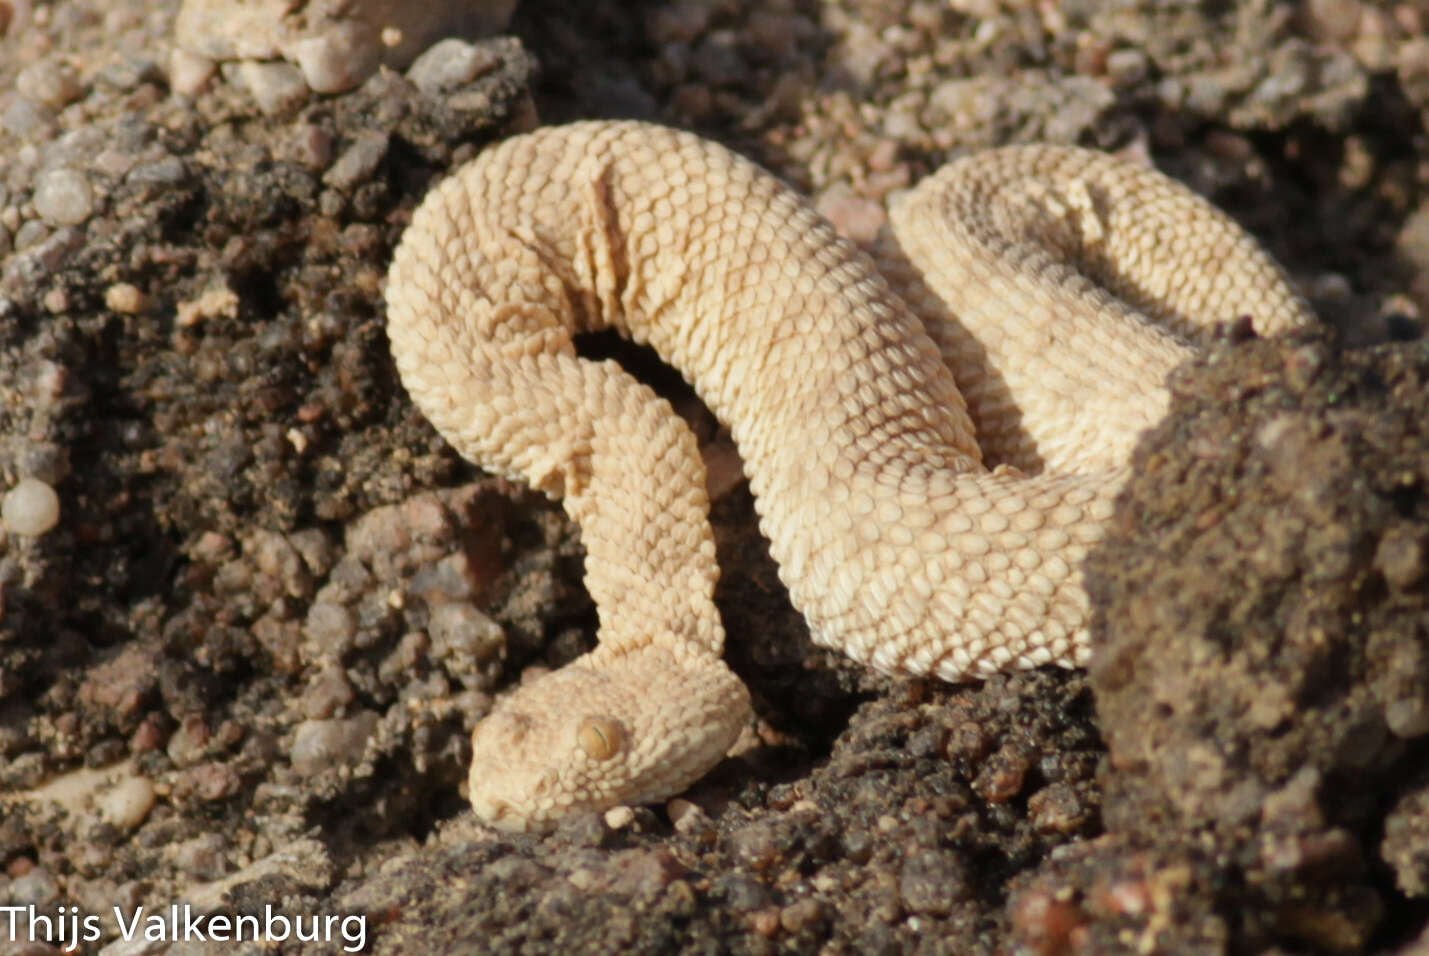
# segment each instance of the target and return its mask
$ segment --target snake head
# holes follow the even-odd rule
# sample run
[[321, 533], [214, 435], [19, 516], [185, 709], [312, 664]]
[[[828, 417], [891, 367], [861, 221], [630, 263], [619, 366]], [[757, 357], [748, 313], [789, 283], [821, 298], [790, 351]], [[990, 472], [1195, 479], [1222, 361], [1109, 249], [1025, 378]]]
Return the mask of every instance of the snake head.
[[544, 831], [574, 812], [602, 810], [616, 805], [648, 803], [681, 792], [711, 769], [730, 748], [751, 714], [745, 686], [718, 658], [703, 652], [674, 652], [652, 644], [619, 653], [597, 650], [561, 669], [522, 686], [501, 701], [473, 731], [469, 794], [476, 815], [488, 824], [509, 831]]

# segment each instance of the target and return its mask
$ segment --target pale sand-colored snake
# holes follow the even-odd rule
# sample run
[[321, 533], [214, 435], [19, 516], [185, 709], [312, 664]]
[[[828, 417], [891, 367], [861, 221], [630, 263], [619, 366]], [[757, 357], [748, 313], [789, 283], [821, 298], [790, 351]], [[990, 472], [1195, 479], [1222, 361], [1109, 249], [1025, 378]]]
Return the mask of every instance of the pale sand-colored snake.
[[387, 289], [389, 339], [403, 382], [418, 406], [459, 453], [492, 472], [519, 477], [559, 500], [582, 531], [587, 585], [600, 613], [597, 649], [502, 699], [474, 731], [470, 797], [479, 817], [505, 829], [543, 829], [571, 811], [650, 801], [681, 791], [718, 761], [750, 718], [747, 690], [720, 659], [725, 635], [712, 598], [717, 574], [702, 461], [693, 434], [667, 403], [612, 362], [578, 358], [572, 334], [613, 327], [680, 370], [734, 436], [782, 579], [816, 641], [882, 670], [960, 679], [1044, 664], [1081, 665], [1087, 658], [1089, 607], [1079, 569], [1087, 548], [1101, 538], [1136, 435], [1166, 410], [1166, 373], [1188, 355], [1194, 329], [1248, 314], [1262, 334], [1311, 321], [1274, 262], [1229, 218], [1168, 177], [1097, 152], [1054, 146], [1006, 147], [952, 162], [896, 205], [880, 263], [918, 312], [905, 305], [876, 265], [777, 179], [728, 149], [690, 134], [638, 122], [585, 122], [523, 134], [489, 148], [434, 189], [416, 212], [393, 259]]

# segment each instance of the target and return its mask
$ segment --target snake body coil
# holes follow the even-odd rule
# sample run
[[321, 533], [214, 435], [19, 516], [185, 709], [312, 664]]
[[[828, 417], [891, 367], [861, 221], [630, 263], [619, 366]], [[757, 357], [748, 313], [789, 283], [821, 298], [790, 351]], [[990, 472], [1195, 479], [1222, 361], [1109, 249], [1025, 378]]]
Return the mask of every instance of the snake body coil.
[[[1171, 180], [1098, 154], [1053, 146], [1001, 150], [951, 166], [903, 200], [882, 260], [934, 323], [932, 335], [866, 257], [777, 179], [723, 147], [682, 132], [634, 122], [590, 122], [542, 130], [497, 144], [439, 185], [419, 207], [394, 258], [387, 289], [389, 338], [402, 379], [417, 405], [464, 457], [556, 496], [582, 530], [588, 587], [601, 614], [598, 648], [502, 700], [474, 731], [470, 793], [477, 814], [502, 827], [537, 830], [573, 810], [660, 799], [687, 787], [719, 759], [748, 720], [748, 694], [720, 659], [725, 635], [712, 599], [717, 575], [702, 465], [693, 435], [665, 402], [614, 364], [576, 357], [573, 333], [610, 328], [647, 345], [680, 370], [734, 435], [782, 578], [815, 640], [880, 669], [958, 679], [1035, 665], [1085, 663], [1089, 609], [1078, 568], [1088, 546], [1100, 539], [1133, 437], [1165, 409], [1164, 373], [1188, 352], [1181, 337], [1194, 326], [1252, 311], [1262, 332], [1308, 319], [1270, 260], [1228, 219]], [[974, 420], [993, 459], [1018, 467], [985, 468]]]

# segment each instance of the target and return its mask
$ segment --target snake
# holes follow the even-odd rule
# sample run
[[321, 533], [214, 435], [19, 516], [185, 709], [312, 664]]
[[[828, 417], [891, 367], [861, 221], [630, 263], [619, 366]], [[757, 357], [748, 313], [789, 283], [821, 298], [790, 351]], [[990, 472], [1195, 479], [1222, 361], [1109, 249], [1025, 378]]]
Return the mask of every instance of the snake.
[[662, 800], [687, 789], [722, 759], [752, 719], [749, 691], [722, 658], [726, 635], [713, 596], [719, 575], [699, 444], [671, 405], [614, 361], [581, 357], [574, 336], [609, 329], [654, 351], [682, 374], [734, 439], [779, 576], [814, 641], [879, 671], [961, 681], [1038, 665], [1085, 666], [1091, 613], [1080, 565], [1104, 534], [1138, 434], [1168, 410], [1167, 376], [1216, 322], [1248, 315], [1262, 335], [1314, 321], [1278, 264], [1231, 218], [1169, 176], [1099, 151], [1056, 145], [1005, 146], [957, 158], [898, 198], [872, 255], [844, 238], [795, 191], [748, 158], [695, 134], [640, 121], [584, 121], [526, 132], [491, 145], [428, 191], [402, 234], [386, 280], [387, 333], [398, 374], [413, 402], [457, 453], [489, 472], [525, 482], [562, 504], [585, 546], [584, 580], [600, 618], [594, 649], [499, 698], [472, 732], [468, 795], [477, 818], [499, 830], [541, 832], [574, 814]]

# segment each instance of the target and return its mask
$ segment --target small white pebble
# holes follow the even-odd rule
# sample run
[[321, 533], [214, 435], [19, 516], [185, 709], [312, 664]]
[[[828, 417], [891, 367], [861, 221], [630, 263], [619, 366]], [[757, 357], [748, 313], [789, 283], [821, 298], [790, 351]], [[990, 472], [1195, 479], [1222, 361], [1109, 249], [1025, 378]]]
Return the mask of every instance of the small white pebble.
[[94, 199], [92, 190], [86, 177], [80, 172], [65, 168], [56, 168], [39, 176], [33, 199], [35, 211], [46, 221], [55, 225], [78, 225], [88, 219], [93, 210]]
[[666, 806], [667, 812], [677, 832], [686, 833], [699, 828], [703, 823], [708, 822], [708, 818], [700, 806], [688, 800], [681, 798], [676, 798], [669, 801]]
[[632, 808], [624, 805], [618, 805], [606, 811], [604, 815], [604, 823], [612, 830], [619, 830], [629, 826], [633, 823], [635, 816]]
[[51, 486], [34, 478], [24, 478], [7, 492], [0, 506], [0, 519], [7, 531], [16, 534], [35, 536], [43, 535], [57, 525], [59, 518], [59, 497]]
[[105, 306], [115, 312], [130, 314], [141, 312], [146, 307], [147, 301], [143, 292], [133, 284], [126, 282], [119, 282], [108, 287], [105, 292]]
[[143, 822], [156, 802], [156, 794], [152, 783], [145, 777], [135, 776], [124, 779], [111, 789], [97, 797], [96, 804], [101, 818], [121, 831], [130, 831]]

